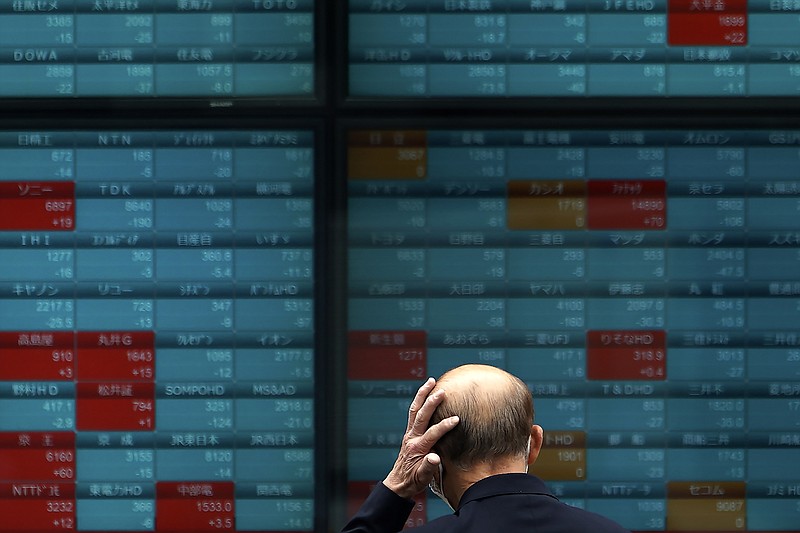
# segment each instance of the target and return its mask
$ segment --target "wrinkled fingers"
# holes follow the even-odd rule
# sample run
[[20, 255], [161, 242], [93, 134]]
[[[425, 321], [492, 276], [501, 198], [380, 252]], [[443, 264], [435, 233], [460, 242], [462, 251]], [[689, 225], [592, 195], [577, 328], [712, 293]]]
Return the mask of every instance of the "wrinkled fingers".
[[436, 383], [434, 378], [430, 377], [418, 390], [409, 408], [408, 421], [406, 431], [407, 433], [411, 432], [415, 425], [420, 411], [422, 410], [429, 396], [430, 392], [434, 387]]

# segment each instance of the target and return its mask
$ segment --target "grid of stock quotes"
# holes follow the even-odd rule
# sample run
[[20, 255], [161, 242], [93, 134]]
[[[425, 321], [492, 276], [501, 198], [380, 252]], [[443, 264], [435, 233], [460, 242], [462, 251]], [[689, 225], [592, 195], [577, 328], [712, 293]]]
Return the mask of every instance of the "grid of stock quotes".
[[[800, 241], [796, 226], [800, 202], [800, 131], [732, 130], [350, 130], [348, 138], [349, 264], [349, 495], [355, 504], [392, 464], [405, 424], [409, 402], [421, 380], [468, 361], [500, 366], [525, 379], [534, 393], [538, 423], [545, 428], [545, 446], [532, 471], [546, 480], [563, 501], [604, 514], [636, 531], [795, 531], [800, 521], [800, 339], [798, 334]], [[408, 523], [421, 523], [446, 512], [445, 505], [430, 495], [421, 497]]]
[[2, 309], [0, 395], [0, 531], [41, 533], [52, 531], [311, 531], [314, 517], [313, 233], [314, 135], [308, 130], [0, 131], [0, 251], [0, 305]]
[[800, 7], [795, 2], [777, 0], [349, 0], [349, 90], [351, 97], [484, 97], [691, 97], [796, 96], [800, 91], [800, 68], [797, 63], [800, 44]]
[[314, 0], [183, 0], [168, 2], [157, 0], [38, 0], [5, 1], [0, 9], [0, 97], [38, 97], [42, 98], [101, 97], [149, 98], [160, 97], [312, 97], [314, 90]]

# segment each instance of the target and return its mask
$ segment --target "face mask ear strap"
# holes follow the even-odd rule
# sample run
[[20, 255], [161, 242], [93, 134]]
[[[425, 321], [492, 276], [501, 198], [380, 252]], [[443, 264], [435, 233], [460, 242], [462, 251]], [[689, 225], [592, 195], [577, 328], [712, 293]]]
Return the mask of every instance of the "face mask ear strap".
[[528, 464], [528, 460], [530, 456], [530, 454], [532, 443], [532, 437], [530, 437], [528, 441], [528, 443], [527, 448], [525, 454], [526, 468], [526, 472], [527, 474], [530, 467], [530, 464]]
[[438, 466], [439, 479], [437, 483], [435, 478], [431, 480], [429, 487], [434, 494], [439, 498], [446, 503], [451, 510], [454, 510], [452, 506], [446, 497], [444, 493], [443, 482], [443, 465], [440, 459]]

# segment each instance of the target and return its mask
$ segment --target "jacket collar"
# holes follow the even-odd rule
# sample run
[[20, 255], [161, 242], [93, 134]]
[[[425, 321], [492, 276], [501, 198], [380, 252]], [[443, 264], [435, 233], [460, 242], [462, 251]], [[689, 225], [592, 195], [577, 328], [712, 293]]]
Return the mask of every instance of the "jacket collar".
[[506, 474], [499, 474], [485, 478], [475, 483], [466, 490], [462, 496], [459, 503], [459, 510], [469, 502], [500, 495], [515, 494], [536, 494], [546, 496], [557, 499], [546, 486], [542, 480], [535, 476], [529, 474], [519, 473], [510, 473]]

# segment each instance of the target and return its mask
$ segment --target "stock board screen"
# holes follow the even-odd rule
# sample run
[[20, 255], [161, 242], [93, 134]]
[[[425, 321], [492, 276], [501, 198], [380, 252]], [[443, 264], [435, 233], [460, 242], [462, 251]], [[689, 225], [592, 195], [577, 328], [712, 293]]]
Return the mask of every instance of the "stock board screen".
[[5, 2], [0, 11], [0, 97], [38, 97], [42, 98], [109, 97], [147, 98], [158, 97], [312, 97], [314, 90], [314, 0], [218, 0], [165, 2], [154, 0], [125, 1], [61, 0]]
[[[393, 465], [413, 393], [423, 380], [466, 362], [499, 365], [526, 381], [534, 394], [537, 422], [546, 430], [543, 452], [531, 472], [544, 478], [563, 501], [604, 514], [635, 531], [794, 531], [800, 523], [800, 268], [798, 217], [800, 206], [800, 131], [732, 130], [350, 130], [348, 138], [348, 395], [349, 497], [354, 505]], [[409, 521], [419, 524], [446, 512], [445, 505], [430, 495], [421, 498]]]
[[398, 97], [413, 98], [442, 97], [697, 97], [794, 96], [800, 93], [800, 69], [797, 62], [800, 39], [800, 7], [791, 2], [760, 0], [509, 0], [349, 0], [349, 93], [351, 97]]
[[0, 131], [0, 248], [4, 257], [0, 269], [0, 351], [0, 510], [4, 516], [0, 531], [27, 532], [70, 531], [309, 531], [313, 529], [314, 417], [313, 229], [314, 135], [312, 130], [80, 131]]

